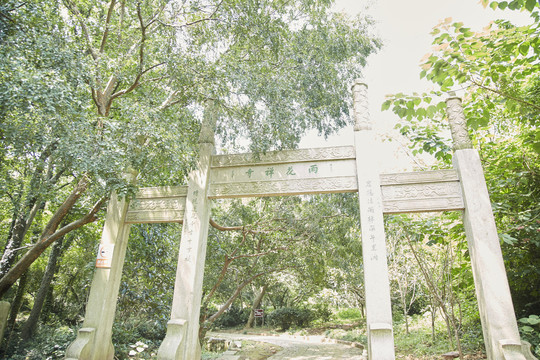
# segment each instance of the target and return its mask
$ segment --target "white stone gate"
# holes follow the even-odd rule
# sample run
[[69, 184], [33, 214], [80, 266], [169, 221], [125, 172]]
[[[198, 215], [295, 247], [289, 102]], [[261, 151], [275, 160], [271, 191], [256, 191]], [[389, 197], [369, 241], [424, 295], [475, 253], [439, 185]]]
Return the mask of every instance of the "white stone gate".
[[112, 360], [114, 356], [111, 334], [130, 224], [137, 223], [183, 222], [176, 279], [170, 320], [167, 325], [167, 333], [158, 353], [158, 360], [200, 360], [200, 348], [198, 340], [199, 318], [211, 199], [240, 197], [290, 195], [347, 192], [358, 192], [361, 217], [369, 360], [395, 360], [392, 320], [383, 218], [384, 214], [430, 211], [462, 210], [472, 265], [487, 354], [489, 360], [535, 360], [527, 346], [520, 339], [496, 228], [481, 165], [477, 151], [473, 149], [469, 139], [460, 99], [454, 97], [447, 100], [448, 115], [454, 142], [454, 170], [448, 170], [385, 174], [377, 174], [376, 157], [372, 155], [374, 138], [367, 108], [367, 85], [357, 81], [353, 87], [355, 126], [355, 146], [271, 152], [256, 158], [250, 154], [230, 155], [213, 155], [215, 115], [212, 104], [208, 107], [200, 137], [200, 157], [196, 169], [190, 174], [188, 186], [141, 188], [138, 195], [130, 204], [113, 196], [109, 204], [84, 322], [75, 340], [66, 351], [66, 359], [95, 360]]

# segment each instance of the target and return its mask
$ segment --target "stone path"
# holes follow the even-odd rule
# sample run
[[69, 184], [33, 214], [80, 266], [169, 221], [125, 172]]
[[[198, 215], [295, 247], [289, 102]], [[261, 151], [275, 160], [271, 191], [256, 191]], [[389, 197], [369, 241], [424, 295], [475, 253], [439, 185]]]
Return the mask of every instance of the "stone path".
[[288, 335], [272, 336], [243, 334], [225, 333], [213, 333], [209, 336], [220, 338], [224, 338], [230, 340], [249, 340], [269, 343], [277, 345], [283, 348], [283, 350], [268, 358], [268, 360], [331, 360], [338, 359], [363, 360], [362, 353], [362, 349], [357, 348], [347, 345], [327, 342], [323, 336], [296, 336]]

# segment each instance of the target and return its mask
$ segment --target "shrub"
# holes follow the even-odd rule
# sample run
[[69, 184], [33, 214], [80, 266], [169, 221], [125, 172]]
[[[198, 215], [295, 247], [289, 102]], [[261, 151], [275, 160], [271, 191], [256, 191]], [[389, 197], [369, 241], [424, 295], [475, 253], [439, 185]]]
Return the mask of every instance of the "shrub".
[[283, 330], [287, 330], [293, 326], [303, 327], [308, 326], [313, 319], [313, 312], [308, 309], [286, 308], [282, 308], [274, 311], [268, 315], [267, 320], [270, 325], [277, 326]]
[[53, 326], [42, 325], [38, 330], [33, 338], [28, 342], [18, 347], [16, 346], [7, 350], [7, 352], [12, 356], [6, 357], [12, 360], [40, 360], [44, 359], [57, 360], [63, 359], [65, 354], [65, 350], [74, 339], [76, 333], [75, 329], [64, 326], [56, 328]]
[[315, 304], [313, 310], [313, 320], [319, 320], [322, 322], [329, 322], [333, 314], [331, 309], [329, 308], [327, 304]]
[[362, 314], [360, 310], [361, 309], [353, 308], [348, 308], [346, 309], [340, 310], [337, 314], [338, 318], [343, 319], [357, 319], [362, 318]]
[[528, 317], [519, 319], [519, 323], [523, 324], [519, 329], [524, 340], [525, 340], [532, 344], [531, 349], [537, 356], [540, 356], [540, 316], [536, 315], [531, 315]]
[[215, 327], [222, 328], [230, 328], [234, 327], [241, 326], [247, 323], [251, 309], [244, 309], [234, 306], [233, 306], [219, 317], [213, 324]]

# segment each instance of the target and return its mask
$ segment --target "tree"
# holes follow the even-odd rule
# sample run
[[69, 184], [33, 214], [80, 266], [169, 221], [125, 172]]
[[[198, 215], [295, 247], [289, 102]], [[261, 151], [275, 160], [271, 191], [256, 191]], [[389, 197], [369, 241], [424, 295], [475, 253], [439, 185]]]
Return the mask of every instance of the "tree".
[[211, 276], [205, 277], [205, 294], [202, 307], [204, 314], [211, 303], [217, 303], [221, 304], [216, 312], [202, 319], [201, 331], [207, 328], [223, 314], [240, 295], [242, 290], [258, 278], [268, 278], [274, 274], [296, 272], [301, 265], [301, 259], [311, 253], [313, 233], [305, 226], [306, 219], [298, 218], [298, 212], [301, 202], [299, 198], [290, 197], [273, 199], [269, 198], [251, 201], [247, 204], [236, 201], [228, 206], [229, 211], [219, 214], [215, 214], [219, 222], [229, 224], [233, 221], [234, 226], [215, 226], [219, 230], [233, 233], [211, 233], [207, 261], [207, 266], [216, 270], [206, 272]]
[[[409, 272], [418, 271], [418, 277], [422, 277], [430, 299], [430, 308], [432, 324], [432, 336], [435, 340], [435, 324], [436, 310], [439, 309], [447, 326], [448, 339], [453, 346], [455, 340], [458, 352], [462, 356], [461, 334], [462, 320], [458, 300], [458, 293], [461, 289], [462, 276], [457, 277], [462, 266], [465, 265], [467, 275], [470, 279], [470, 262], [463, 262], [463, 256], [458, 255], [463, 252], [464, 238], [462, 234], [462, 226], [456, 224], [456, 213], [450, 213], [435, 217], [428, 217], [424, 216], [416, 218], [409, 216], [394, 216], [389, 219], [391, 225], [393, 236], [399, 237], [401, 241], [406, 242], [403, 246], [409, 248], [410, 252], [402, 251], [403, 255], [408, 253], [414, 260], [412, 264], [408, 264], [410, 268], [415, 268]], [[406, 282], [398, 278], [398, 291], [403, 292], [399, 282]], [[391, 267], [396, 267], [394, 259]], [[400, 257], [396, 253], [391, 257]], [[404, 299], [408, 298], [400, 294]]]
[[255, 320], [255, 310], [259, 309], [261, 305], [264, 296], [269, 285], [265, 284], [259, 289], [259, 292], [253, 301], [253, 303], [251, 311], [247, 322], [245, 326], [245, 328], [252, 328]]
[[[24, 176], [14, 176], [10, 169], [2, 168], [12, 205], [12, 227], [4, 254], [11, 257], [3, 267], [5, 275], [0, 279], [1, 297], [46, 248], [63, 235], [97, 219], [98, 212], [112, 190], [131, 196], [134, 190], [121, 176], [130, 167], [139, 172], [139, 185], [182, 183], [193, 161], [202, 104], [209, 98], [215, 99], [221, 110], [218, 135], [223, 144], [233, 144], [242, 134], [251, 139], [251, 149], [258, 150], [296, 146], [303, 131], [314, 127], [326, 135], [343, 126], [348, 116], [348, 84], [358, 76], [367, 56], [378, 48], [379, 42], [369, 34], [369, 21], [359, 18], [354, 20], [329, 12], [330, 2], [197, 1], [184, 4], [168, 1], [134, 3], [116, 0], [92, 2], [66, 0], [52, 3], [33, 1], [22, 3], [12, 0], [1, 7], [2, 24], [6, 29], [2, 50], [2, 129], [1, 134], [3, 163], [16, 164], [22, 159]], [[32, 222], [32, 214], [45, 206], [53, 215], [38, 241], [13, 268], [13, 255], [27, 237], [24, 231]], [[68, 213], [79, 213], [79, 218], [62, 229], [57, 228]], [[58, 196], [57, 187], [71, 187], [72, 191]]]
[[538, 295], [540, 277], [533, 271], [539, 267], [540, 240], [537, 220], [540, 215], [538, 165], [540, 161], [540, 135], [538, 128], [540, 96], [539, 91], [540, 67], [537, 60], [540, 53], [539, 5], [536, 1], [524, 0], [495, 2], [483, 1], [484, 6], [503, 9], [528, 11], [531, 15], [532, 24], [524, 26], [516, 26], [507, 21], [498, 20], [486, 27], [483, 31], [475, 33], [462, 23], [447, 19], [432, 30], [434, 49], [424, 59], [421, 75], [437, 85], [440, 90], [425, 94], [397, 94], [392, 96], [382, 105], [382, 109], [391, 109], [404, 120], [399, 125], [401, 133], [410, 139], [413, 152], [430, 152], [440, 161], [435, 167], [450, 167], [451, 149], [444, 112], [446, 106], [440, 97], [447, 91], [464, 91], [464, 110], [474, 143], [479, 150], [498, 228], [515, 306], [518, 314], [526, 315], [540, 312], [539, 304], [530, 300]]
[[390, 280], [394, 283], [392, 287], [397, 293], [405, 321], [406, 330], [406, 334], [409, 334], [409, 324], [408, 315], [413, 305], [421, 292], [421, 281], [422, 274], [416, 265], [416, 261], [413, 253], [407, 248], [408, 244], [405, 243], [403, 235], [400, 228], [395, 229], [392, 226], [387, 232], [387, 250], [389, 254], [388, 263], [389, 274]]

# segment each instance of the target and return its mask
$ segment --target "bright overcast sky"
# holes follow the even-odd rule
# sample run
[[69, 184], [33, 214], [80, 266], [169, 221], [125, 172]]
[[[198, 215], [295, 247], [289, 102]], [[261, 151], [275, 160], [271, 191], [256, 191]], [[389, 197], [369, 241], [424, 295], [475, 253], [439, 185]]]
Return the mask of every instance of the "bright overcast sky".
[[[392, 128], [398, 119], [389, 111], [381, 113], [380, 108], [386, 94], [402, 92], [407, 93], [427, 91], [431, 89], [430, 83], [419, 78], [420, 69], [419, 64], [423, 56], [430, 51], [432, 39], [430, 32], [441, 20], [450, 17], [455, 21], [460, 21], [474, 30], [479, 30], [488, 25], [490, 21], [499, 18], [504, 18], [520, 24], [530, 23], [528, 15], [514, 11], [494, 11], [490, 8], [484, 9], [478, 0], [337, 0], [335, 9], [353, 15], [367, 12], [376, 22], [375, 31], [383, 41], [384, 45], [380, 52], [370, 57], [364, 76], [369, 87], [370, 109], [371, 118], [376, 125], [375, 130], [380, 133]], [[353, 142], [352, 129], [344, 129], [339, 136], [332, 137], [329, 142], [309, 136], [301, 143], [300, 147], [347, 145]]]

